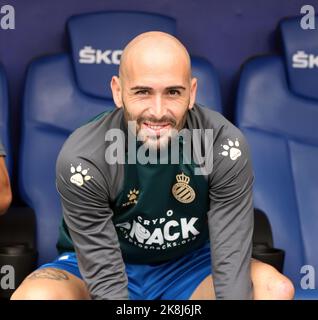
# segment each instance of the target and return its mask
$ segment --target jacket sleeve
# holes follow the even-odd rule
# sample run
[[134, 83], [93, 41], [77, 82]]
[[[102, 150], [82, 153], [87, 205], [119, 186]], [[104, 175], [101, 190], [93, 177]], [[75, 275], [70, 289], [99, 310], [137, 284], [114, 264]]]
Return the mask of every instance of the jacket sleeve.
[[57, 175], [57, 188], [61, 197], [63, 212], [63, 216], [70, 233], [73, 242], [77, 257], [80, 271], [87, 286], [92, 299], [104, 300], [117, 299], [128, 299], [127, 278], [116, 231], [112, 221], [113, 213], [109, 205], [109, 187], [105, 178], [96, 166], [89, 160], [77, 157], [73, 157], [66, 154], [66, 150], [62, 151], [59, 156], [56, 167]]
[[216, 296], [217, 299], [252, 299], [252, 285], [250, 273], [250, 269], [252, 249], [252, 240], [254, 221], [252, 190], [253, 180], [254, 180], [248, 148], [244, 137], [240, 131], [234, 127], [228, 127], [221, 130], [214, 142], [214, 150], [213, 154], [214, 164], [213, 171], [209, 180], [210, 186], [209, 190], [210, 204], [210, 209], [208, 214], [213, 272], [213, 279]]

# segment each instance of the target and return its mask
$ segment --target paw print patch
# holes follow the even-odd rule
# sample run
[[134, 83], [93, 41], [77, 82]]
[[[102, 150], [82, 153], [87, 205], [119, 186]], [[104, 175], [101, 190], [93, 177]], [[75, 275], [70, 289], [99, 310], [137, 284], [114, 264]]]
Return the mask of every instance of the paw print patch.
[[235, 160], [241, 156], [241, 151], [239, 148], [240, 144], [237, 138], [234, 142], [232, 140], [228, 139], [227, 144], [222, 145], [220, 146], [224, 149], [223, 150], [220, 154], [225, 157], [227, 157], [229, 156], [231, 160]]
[[70, 170], [72, 174], [70, 181], [71, 183], [76, 185], [80, 187], [81, 186], [83, 185], [85, 181], [89, 181], [89, 180], [94, 177], [88, 175], [88, 173], [89, 169], [83, 169], [81, 164], [80, 164], [75, 168], [71, 163], [71, 167]]

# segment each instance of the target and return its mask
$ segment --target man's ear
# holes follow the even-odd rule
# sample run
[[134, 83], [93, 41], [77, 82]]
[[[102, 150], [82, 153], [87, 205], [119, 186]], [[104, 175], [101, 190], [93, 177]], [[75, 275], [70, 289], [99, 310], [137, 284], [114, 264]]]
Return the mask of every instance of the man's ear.
[[191, 79], [190, 94], [190, 100], [189, 109], [192, 109], [196, 99], [197, 85], [197, 78], [193, 78]]
[[118, 76], [113, 76], [110, 83], [112, 92], [113, 99], [116, 106], [116, 107], [120, 108], [123, 106], [122, 97], [122, 93], [121, 82]]

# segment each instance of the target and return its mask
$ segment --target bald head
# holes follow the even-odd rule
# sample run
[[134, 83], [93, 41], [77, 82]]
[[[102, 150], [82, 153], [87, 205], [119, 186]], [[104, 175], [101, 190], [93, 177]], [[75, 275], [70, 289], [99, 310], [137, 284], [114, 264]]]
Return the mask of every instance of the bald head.
[[131, 74], [140, 70], [148, 72], [157, 72], [159, 68], [162, 73], [173, 69], [172, 67], [185, 74], [190, 80], [191, 74], [191, 66], [189, 54], [186, 49], [180, 41], [171, 35], [163, 32], [153, 31], [140, 34], [128, 43], [122, 53], [119, 71], [119, 75], [123, 81], [126, 77], [130, 77]]
[[[184, 125], [188, 110], [192, 108], [195, 102], [197, 83], [197, 79], [191, 77], [191, 68], [189, 55], [185, 47], [174, 37], [166, 33], [156, 31], [144, 33], [133, 39], [125, 48], [122, 55], [120, 65], [119, 76], [113, 76], [111, 82], [111, 87], [115, 104], [119, 108], [123, 108], [126, 121], [136, 121], [138, 134], [151, 144], [153, 142], [155, 147], [158, 147], [157, 141], [167, 141], [173, 136], [173, 129], [180, 130]], [[161, 138], [153, 141], [146, 138], [154, 135]]]

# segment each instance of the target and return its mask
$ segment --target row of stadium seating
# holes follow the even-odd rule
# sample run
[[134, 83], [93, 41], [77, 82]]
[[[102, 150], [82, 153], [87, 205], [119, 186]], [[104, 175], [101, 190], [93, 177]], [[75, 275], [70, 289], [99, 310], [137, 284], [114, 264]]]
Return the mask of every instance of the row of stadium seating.
[[[305, 265], [318, 266], [318, 256], [315, 245], [318, 238], [318, 172], [315, 167], [318, 156], [318, 132], [316, 125], [318, 118], [318, 64], [314, 58], [318, 53], [318, 30], [302, 30], [296, 17], [280, 21], [281, 39], [284, 51], [278, 56], [263, 56], [250, 59], [242, 66], [235, 108], [235, 123], [245, 134], [250, 146], [255, 174], [254, 199], [255, 207], [265, 211], [272, 225], [274, 245], [286, 251], [284, 271], [298, 289], [301, 281], [301, 267]], [[176, 21], [168, 17], [146, 13], [116, 12], [102, 12], [71, 17], [66, 24], [70, 43], [70, 52], [39, 58], [30, 64], [26, 79], [21, 121], [22, 130], [19, 157], [19, 191], [24, 202], [36, 212], [37, 248], [39, 252], [39, 264], [52, 260], [56, 255], [55, 246], [61, 214], [60, 202], [55, 186], [55, 164], [58, 153], [64, 141], [72, 131], [103, 111], [114, 108], [111, 93], [108, 85], [112, 75], [117, 74], [120, 53], [127, 42], [139, 33], [152, 30], [159, 30], [178, 36]], [[191, 57], [194, 76], [199, 79], [198, 102], [222, 113], [222, 105], [218, 78], [215, 70], [209, 62], [199, 57]], [[0, 68], [0, 135], [8, 153], [7, 162], [10, 172], [13, 170], [9, 136], [8, 99], [4, 70]], [[310, 291], [301, 290], [298, 297]]]

